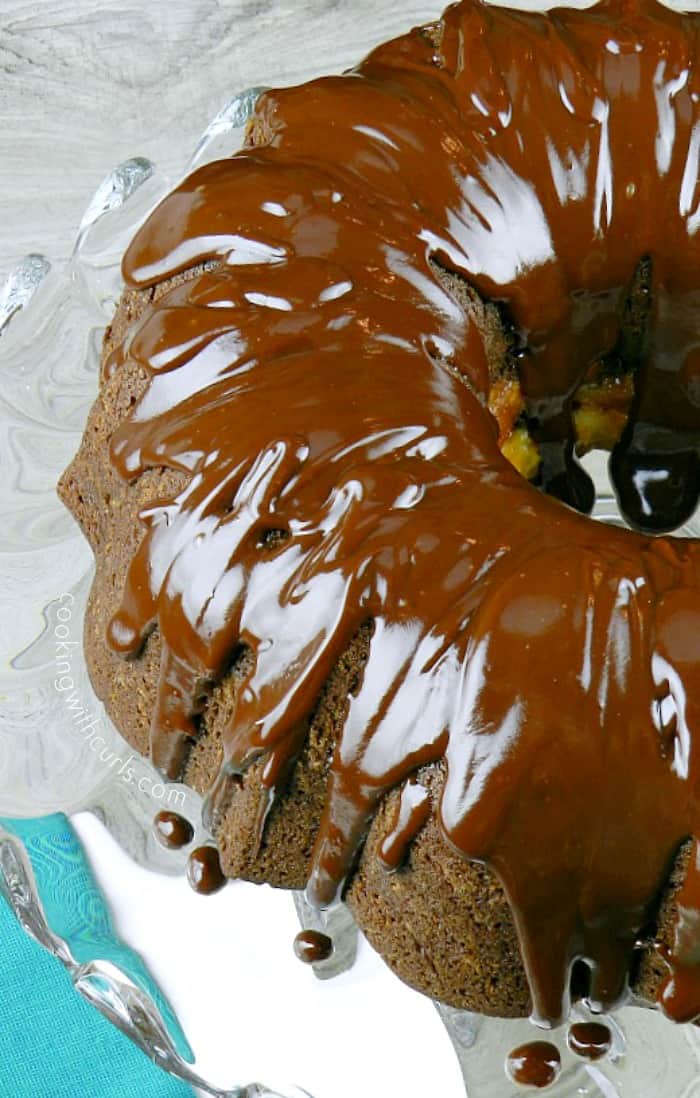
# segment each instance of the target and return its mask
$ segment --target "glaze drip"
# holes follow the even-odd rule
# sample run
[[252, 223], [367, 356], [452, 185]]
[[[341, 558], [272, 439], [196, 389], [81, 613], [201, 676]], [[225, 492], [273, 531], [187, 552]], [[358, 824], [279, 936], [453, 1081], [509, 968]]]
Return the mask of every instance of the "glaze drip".
[[201, 846], [192, 851], [189, 857], [187, 865], [187, 880], [195, 892], [207, 895], [219, 891], [227, 882], [221, 868], [217, 849], [213, 846]]
[[401, 792], [396, 818], [391, 828], [382, 841], [378, 855], [384, 867], [390, 872], [397, 870], [405, 860], [411, 843], [429, 818], [432, 810], [432, 806], [428, 790], [418, 782], [409, 780], [404, 786]]
[[150, 217], [127, 252], [123, 271], [130, 286], [146, 288], [197, 265], [193, 277], [159, 294], [110, 368], [131, 357], [149, 377], [145, 395], [112, 439], [112, 464], [128, 480], [155, 466], [185, 472], [186, 488], [149, 509], [109, 638], [113, 649], [133, 659], [157, 624], [163, 660], [151, 735], [153, 759], [171, 779], [180, 776], [209, 692], [243, 644], [252, 654], [211, 801], [224, 802], [228, 783], [262, 755], [270, 805], [302, 748], [306, 719], [336, 661], [363, 622], [374, 621], [369, 658], [336, 747], [324, 813], [310, 865], [308, 897], [323, 906], [341, 893], [382, 797], [421, 768], [444, 759], [448, 776], [436, 809], [446, 840], [465, 858], [485, 862], [500, 876], [513, 908], [537, 1021], [556, 1021], [567, 1013], [570, 967], [581, 957], [592, 967], [591, 998], [608, 1008], [625, 996], [632, 954], [684, 838], [700, 833], [699, 773], [695, 738], [700, 697], [700, 548], [694, 541], [657, 539], [597, 525], [524, 482], [498, 451], [498, 427], [486, 409], [491, 375], [487, 334], [444, 284], [438, 269], [451, 271], [507, 313], [517, 335], [527, 414], [543, 453], [543, 487], [585, 511], [592, 489], [575, 460], [571, 400], [594, 363], [623, 349], [622, 315], [639, 263], [649, 261], [651, 302], [638, 359], [634, 408], [611, 463], [622, 505], [631, 524], [652, 531], [676, 526], [694, 509], [698, 492], [700, 261], [698, 17], [677, 15], [650, 0], [624, 4], [607, 0], [592, 10], [533, 15], [464, 1], [445, 12], [439, 46], [418, 30], [380, 48], [349, 74], [262, 96], [248, 149], [192, 174]]
[[567, 1037], [570, 1050], [580, 1057], [589, 1060], [594, 1061], [604, 1058], [612, 1048], [612, 1034], [609, 1028], [601, 1023], [575, 1023], [570, 1027]]
[[506, 1068], [509, 1075], [513, 1081], [523, 1086], [531, 1086], [541, 1089], [547, 1088], [555, 1082], [561, 1070], [561, 1058], [556, 1046], [544, 1041], [534, 1041], [513, 1050], [508, 1056]]
[[187, 819], [176, 813], [163, 810], [154, 817], [154, 829], [156, 836], [161, 844], [171, 849], [179, 849], [189, 845], [194, 836], [194, 829]]
[[294, 939], [294, 953], [298, 960], [305, 964], [311, 965], [319, 963], [330, 958], [333, 952], [333, 942], [327, 935], [313, 930], [301, 930]]

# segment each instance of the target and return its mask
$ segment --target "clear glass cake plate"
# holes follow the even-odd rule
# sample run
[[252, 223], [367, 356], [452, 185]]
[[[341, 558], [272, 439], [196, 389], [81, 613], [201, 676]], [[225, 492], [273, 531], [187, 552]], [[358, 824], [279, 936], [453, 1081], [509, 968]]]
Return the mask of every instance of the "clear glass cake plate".
[[[39, 253], [26, 257], [0, 289], [0, 432], [3, 471], [0, 480], [0, 590], [2, 658], [0, 665], [0, 816], [35, 816], [56, 811], [93, 813], [133, 860], [149, 870], [171, 876], [184, 874], [185, 855], [163, 850], [153, 836], [154, 805], [174, 808], [194, 824], [197, 839], [204, 838], [197, 796], [183, 786], [165, 785], [145, 760], [133, 760], [134, 778], [124, 782], [105, 758], [130, 754], [92, 693], [81, 648], [82, 622], [93, 566], [89, 548], [55, 494], [56, 480], [75, 452], [95, 393], [101, 338], [120, 294], [120, 259], [136, 227], [173, 184], [147, 159], [134, 158], [118, 166], [102, 183], [85, 212], [70, 262], [57, 270]], [[653, 1012], [629, 1006], [608, 1020], [614, 1039], [610, 1055], [595, 1064], [577, 1059], [567, 1048], [564, 1029], [545, 1036], [559, 1046], [564, 1067], [558, 1081], [545, 1092], [553, 1098], [700, 1098], [700, 1040], [694, 1027], [674, 1027]], [[167, 1069], [195, 1083], [202, 1093], [240, 1098], [307, 1095], [305, 1077], [273, 1089], [244, 1083], [233, 1041], [228, 1078], [211, 1081], [179, 1057], [154, 1004], [140, 996], [114, 971], [98, 984], [78, 987]], [[454, 1098], [466, 1090], [470, 1098], [514, 1098], [528, 1090], [509, 1082], [503, 1068], [509, 1050], [538, 1036], [528, 1022], [489, 1020], [436, 1005], [458, 1057], [463, 1084], [454, 1065]], [[349, 1031], [346, 1023], [324, 1039], [325, 1077], [310, 1069], [316, 1098], [339, 1098], [346, 1059], [369, 1057], [363, 1094], [417, 1098], [425, 1094], [425, 1077], [403, 1078], [399, 1090], [377, 1079], [377, 1045], [369, 1055], [361, 1024]], [[0, 831], [0, 882], [28, 930], [66, 963], [66, 950], [46, 923], [20, 843]], [[182, 173], [237, 148], [259, 88], [235, 96], [210, 125]], [[348, 972], [355, 955], [356, 931], [343, 905], [322, 917], [294, 897], [301, 924], [330, 930], [337, 947], [332, 961], [315, 966], [320, 979]], [[386, 994], [389, 1026], [399, 1000], [417, 996], [392, 978], [374, 958], [353, 980], [366, 979], [366, 995]], [[416, 1032], [402, 1031], [399, 1050], [419, 1041], [422, 1057], [449, 1057], [449, 1047], [437, 1026], [427, 1025], [423, 999], [414, 1016]], [[620, 522], [603, 460], [591, 460], [598, 491], [597, 518]], [[288, 1001], [302, 1003], [301, 982], [307, 974], [287, 975], [268, 976], [264, 993], [273, 1004], [285, 979]], [[282, 1064], [270, 1009], [267, 1055], [255, 1068], [258, 1078], [279, 1077]], [[102, 743], [99, 751], [88, 750], [75, 708], [99, 722]], [[307, 1032], [315, 1018], [278, 1018], [276, 1025]], [[339, 1008], [337, 993], [316, 999], [318, 1013]], [[243, 916], [250, 892], [239, 892], [240, 925], [251, 931]], [[230, 1007], [245, 1012], [245, 987]], [[698, 518], [680, 533], [700, 537]], [[386, 1056], [396, 1056], [395, 1042], [386, 1035]], [[574, 1020], [586, 1020], [586, 1010], [576, 1007]]]

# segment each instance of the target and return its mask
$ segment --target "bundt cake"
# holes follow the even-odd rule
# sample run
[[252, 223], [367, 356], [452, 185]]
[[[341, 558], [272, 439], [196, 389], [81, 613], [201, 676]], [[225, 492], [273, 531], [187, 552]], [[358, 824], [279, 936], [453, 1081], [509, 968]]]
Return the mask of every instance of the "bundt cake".
[[[319, 906], [343, 895], [371, 942], [403, 979], [441, 1002], [485, 1013], [554, 1022], [566, 1014], [571, 988], [607, 1009], [632, 993], [682, 1021], [700, 1013], [700, 543], [666, 536], [694, 512], [700, 487], [700, 16], [674, 13], [652, 0], [604, 0], [592, 9], [533, 14], [462, 0], [431, 24], [381, 46], [349, 73], [261, 95], [244, 150], [191, 174], [148, 218], [123, 259], [126, 290], [105, 339], [101, 388], [80, 448], [59, 489], [93, 546], [97, 565], [84, 638], [93, 684], [123, 736], [167, 774], [203, 792], [225, 875], [301, 889]], [[629, 531], [590, 520], [594, 492], [577, 456], [591, 446], [611, 448], [610, 468]]]

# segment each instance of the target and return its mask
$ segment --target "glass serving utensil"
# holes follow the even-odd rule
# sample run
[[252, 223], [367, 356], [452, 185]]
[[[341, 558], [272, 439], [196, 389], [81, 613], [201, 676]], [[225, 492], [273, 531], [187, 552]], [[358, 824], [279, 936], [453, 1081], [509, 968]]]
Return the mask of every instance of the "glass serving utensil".
[[[173, 185], [151, 162], [138, 156], [118, 166], [101, 184], [82, 218], [71, 260], [58, 271], [37, 253], [19, 263], [0, 290], [0, 426], [5, 463], [0, 485], [0, 592], [3, 658], [0, 662], [0, 816], [32, 816], [57, 811], [92, 810], [136, 862], [162, 873], [183, 873], [186, 855], [164, 850], [152, 836], [153, 800], [142, 790], [162, 781], [147, 761], [131, 755], [92, 692], [81, 648], [83, 618], [92, 575], [92, 553], [55, 494], [56, 480], [77, 449], [87, 414], [95, 395], [102, 335], [121, 293], [120, 261], [126, 246], [145, 216]], [[563, 1071], [547, 1092], [553, 1098], [700, 1098], [700, 1039], [694, 1026], [674, 1027], [654, 1011], [629, 1006], [604, 1020], [614, 1036], [609, 1054], [595, 1063], [579, 1059], [567, 1048], [566, 1028], [539, 1034], [529, 1022], [485, 1018], [435, 1003], [460, 1062], [468, 1098], [517, 1098], [525, 1089], [509, 1081], [503, 1067], [510, 1049], [540, 1037], [558, 1046]], [[205, 1080], [180, 1057], [157, 1006], [117, 968], [98, 957], [80, 965], [47, 921], [28, 859], [16, 837], [0, 830], [0, 887], [26, 930], [65, 965], [77, 989], [166, 1070], [216, 1098], [301, 1098], [308, 1093], [295, 1087], [271, 1090], [257, 1083], [223, 1089]], [[333, 957], [314, 965], [315, 975], [324, 980], [352, 966], [358, 931], [345, 905], [318, 913], [297, 893], [294, 898], [301, 926], [326, 932], [334, 941]], [[182, 174], [238, 148], [260, 89], [253, 88], [233, 98], [208, 126]], [[167, 784], [161, 801], [191, 820], [197, 842], [206, 839], [197, 795], [185, 786]], [[603, 460], [597, 454], [586, 460], [598, 490], [596, 518], [622, 524]], [[121, 781], [117, 766], [105, 767], [105, 752], [124, 757], [135, 770], [135, 781]], [[99, 753], [85, 751], [84, 728], [98, 721], [103, 745]], [[680, 533], [700, 537], [700, 521], [695, 517]], [[593, 1017], [580, 1005], [573, 1008], [572, 1022]]]

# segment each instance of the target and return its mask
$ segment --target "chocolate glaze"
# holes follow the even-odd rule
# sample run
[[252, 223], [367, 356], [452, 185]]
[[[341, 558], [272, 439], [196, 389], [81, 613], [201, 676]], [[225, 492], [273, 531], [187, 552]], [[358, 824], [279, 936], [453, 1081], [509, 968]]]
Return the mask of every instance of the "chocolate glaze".
[[333, 942], [327, 935], [313, 930], [302, 930], [294, 939], [294, 951], [297, 958], [304, 963], [309, 965], [326, 960], [333, 954]]
[[404, 861], [412, 841], [430, 817], [432, 806], [428, 790], [417, 782], [410, 780], [402, 787], [396, 819], [390, 831], [383, 839], [379, 851], [379, 858], [388, 871], [396, 871]]
[[194, 890], [202, 894], [209, 894], [219, 891], [226, 883], [226, 878], [222, 871], [217, 849], [212, 846], [202, 846], [194, 850], [189, 857], [187, 867], [187, 876], [189, 883]]
[[606, 1025], [599, 1023], [576, 1023], [570, 1027], [567, 1038], [569, 1047], [575, 1054], [583, 1058], [594, 1061], [605, 1057], [610, 1050], [612, 1043], [612, 1035], [610, 1030]]
[[[498, 451], [496, 425], [485, 408], [490, 380], [483, 332], [445, 288], [434, 259], [501, 304], [517, 331], [528, 412], [544, 451], [544, 487], [588, 507], [591, 491], [573, 457], [572, 398], [593, 363], [622, 352], [621, 314], [639, 262], [650, 260], [651, 302], [637, 368], [637, 398], [612, 466], [627, 518], [650, 531], [677, 524], [696, 502], [700, 407], [697, 382], [700, 324], [699, 17], [674, 13], [650, 0], [607, 0], [591, 10], [530, 14], [465, 2], [447, 9], [438, 46], [420, 30], [381, 47], [351, 73], [262, 96], [253, 130], [259, 146], [198, 170], [162, 203], [135, 238], [123, 263], [128, 284], [144, 289], [199, 263], [206, 268], [153, 301], [112, 368], [129, 355], [149, 376], [146, 393], [111, 441], [113, 466], [127, 480], [162, 465], [188, 474], [185, 489], [149, 509], [109, 638], [116, 652], [135, 658], [153, 626], [160, 630], [163, 662], [151, 733], [153, 760], [172, 778], [180, 775], [208, 693], [243, 645], [253, 654], [210, 801], [213, 820], [232, 780], [261, 755], [271, 805], [301, 749], [306, 719], [329, 672], [363, 621], [374, 621], [369, 658], [332, 761], [325, 811], [311, 860], [308, 895], [326, 905], [341, 892], [380, 800], [419, 768], [444, 759], [448, 773], [437, 810], [446, 840], [465, 858], [484, 861], [500, 876], [514, 911], [536, 1019], [555, 1021], [566, 1012], [571, 963], [583, 956], [592, 966], [591, 997], [608, 1008], [625, 996], [631, 955], [684, 838], [700, 833], [700, 773], [694, 736], [700, 715], [700, 546], [693, 541], [657, 539], [600, 526], [526, 484]], [[266, 547], [270, 528], [288, 534]], [[686, 977], [700, 988], [697, 964]]]
[[561, 1069], [561, 1060], [560, 1055], [556, 1047], [548, 1042], [536, 1041], [524, 1045], [514, 1050], [509, 1054], [506, 1067], [509, 1074], [513, 1081], [521, 1085], [545, 1088], [551, 1085], [556, 1079]]
[[167, 811], [160, 811], [154, 819], [154, 827], [157, 838], [164, 846], [173, 849], [178, 849], [188, 845], [193, 840], [194, 830], [190, 822], [178, 814]]

